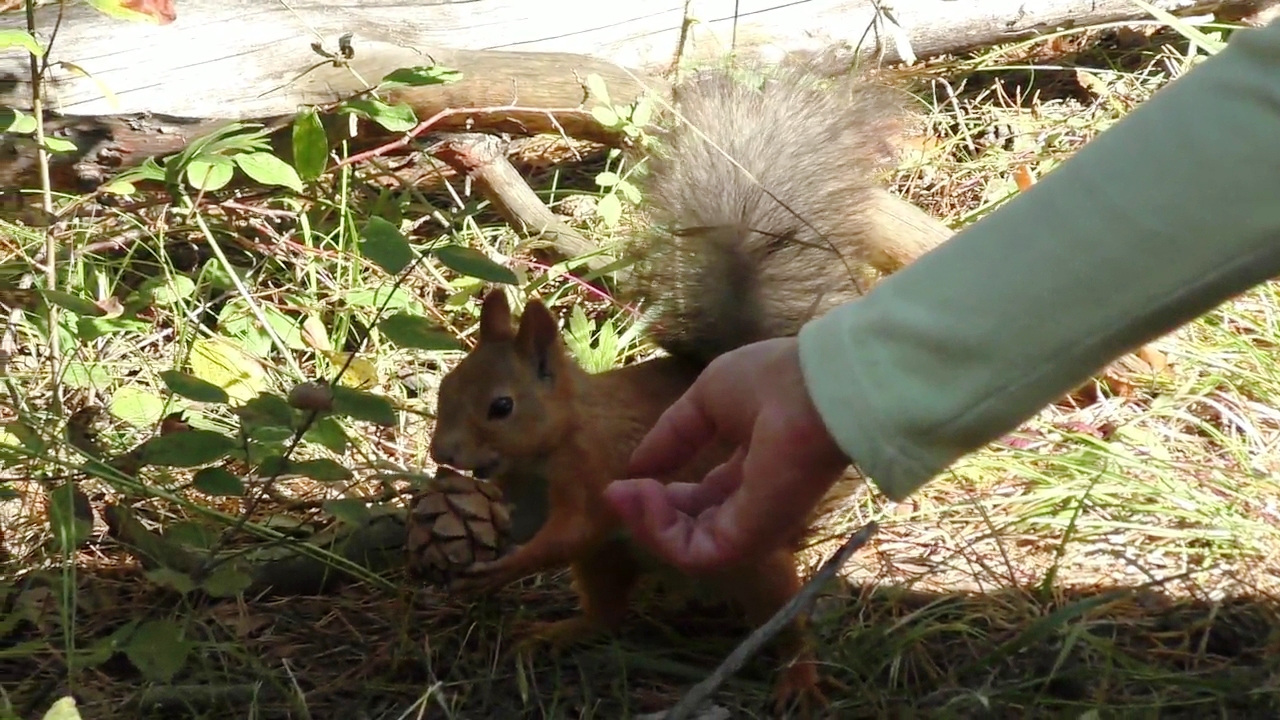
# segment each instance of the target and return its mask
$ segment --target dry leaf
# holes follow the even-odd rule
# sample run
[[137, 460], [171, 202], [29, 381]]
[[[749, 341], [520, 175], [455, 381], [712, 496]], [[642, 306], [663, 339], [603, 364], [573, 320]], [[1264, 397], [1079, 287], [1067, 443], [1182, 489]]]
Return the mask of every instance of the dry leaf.
[[1165, 374], [1168, 367], [1168, 360], [1166, 355], [1148, 344], [1136, 350], [1135, 355], [1146, 363], [1155, 374]]
[[332, 352], [333, 348], [324, 325], [316, 315], [308, 315], [302, 323], [301, 334], [304, 341], [313, 349], [322, 353]]
[[104, 313], [104, 319], [114, 319], [123, 316], [124, 308], [119, 299], [114, 296], [109, 296], [95, 303]]
[[1037, 181], [1033, 172], [1029, 166], [1025, 164], [1020, 164], [1014, 171], [1014, 180], [1017, 187], [1020, 192], [1025, 192]]
[[1075, 74], [1077, 82], [1085, 89], [1098, 98], [1104, 98], [1110, 94], [1110, 86], [1100, 77], [1094, 73], [1084, 69], [1076, 69]]

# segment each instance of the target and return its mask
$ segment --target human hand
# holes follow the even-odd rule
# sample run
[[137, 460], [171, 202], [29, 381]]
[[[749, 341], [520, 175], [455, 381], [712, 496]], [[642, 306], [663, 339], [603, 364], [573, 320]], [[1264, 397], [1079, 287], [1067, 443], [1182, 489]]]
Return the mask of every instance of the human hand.
[[[704, 370], [690, 389], [661, 416], [631, 457], [630, 479], [611, 482], [605, 494], [639, 543], [682, 570], [693, 573], [713, 571], [785, 543], [851, 462], [831, 437], [809, 397], [800, 366], [798, 343], [793, 337], [753, 343], [717, 358]], [[730, 459], [707, 474], [701, 483], [675, 483], [665, 486], [652, 478], [678, 469], [714, 438], [738, 447]]]

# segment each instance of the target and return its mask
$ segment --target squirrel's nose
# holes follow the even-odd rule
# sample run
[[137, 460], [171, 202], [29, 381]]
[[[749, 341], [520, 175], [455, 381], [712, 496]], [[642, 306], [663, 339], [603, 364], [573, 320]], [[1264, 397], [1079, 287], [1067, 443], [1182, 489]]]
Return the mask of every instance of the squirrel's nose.
[[446, 465], [453, 466], [455, 458], [455, 453], [451, 447], [446, 447], [445, 444], [435, 439], [430, 443], [430, 454], [433, 461], [438, 465]]

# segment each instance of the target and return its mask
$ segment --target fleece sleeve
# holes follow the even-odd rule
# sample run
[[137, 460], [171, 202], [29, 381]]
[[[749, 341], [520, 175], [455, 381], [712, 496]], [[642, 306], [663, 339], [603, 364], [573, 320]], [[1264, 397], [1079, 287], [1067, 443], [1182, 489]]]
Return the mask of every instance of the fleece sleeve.
[[889, 497], [901, 501], [960, 458], [1009, 432], [1119, 356], [1195, 318], [1239, 293], [1280, 274], [1280, 23], [1236, 31], [1226, 49], [1176, 79], [1025, 192], [876, 287], [864, 297], [813, 320], [800, 332], [800, 358], [808, 389], [831, 434], [863, 473]]

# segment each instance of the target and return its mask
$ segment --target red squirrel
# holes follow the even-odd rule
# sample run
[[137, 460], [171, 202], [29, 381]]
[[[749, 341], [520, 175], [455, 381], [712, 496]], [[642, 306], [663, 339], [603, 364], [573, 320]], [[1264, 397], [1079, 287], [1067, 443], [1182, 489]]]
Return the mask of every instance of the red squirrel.
[[[556, 320], [540, 300], [529, 301], [517, 323], [502, 289], [490, 291], [483, 300], [477, 344], [440, 382], [431, 459], [515, 489], [535, 478], [546, 484], [546, 520], [529, 540], [496, 561], [472, 565], [456, 589], [487, 592], [532, 574], [570, 567], [583, 612], [575, 618], [539, 626], [530, 637], [562, 646], [614, 628], [626, 617], [630, 592], [643, 568], [641, 556], [620, 531], [625, 528], [602, 496], [612, 480], [626, 477], [630, 455], [654, 423], [714, 357], [755, 340], [794, 335], [807, 320], [837, 304], [857, 299], [868, 276], [895, 271], [920, 242], [871, 219], [876, 173], [888, 165], [903, 108], [892, 91], [854, 78], [825, 78], [805, 67], [769, 71], [763, 84], [715, 70], [679, 88], [675, 105], [682, 120], [658, 136], [659, 148], [638, 183], [645, 201], [647, 230], [630, 239], [625, 251], [636, 263], [620, 294], [651, 313], [646, 333], [667, 355], [594, 375], [579, 367], [563, 345]], [[802, 538], [796, 536], [775, 550], [707, 578], [728, 598], [740, 604], [752, 625], [763, 623], [801, 588], [795, 552]], [[774, 692], [779, 711], [798, 700], [805, 709], [827, 704], [802, 620], [781, 633], [775, 645], [791, 662], [781, 670]], [[660, 480], [694, 482], [730, 455], [734, 448], [713, 445], [677, 474]], [[841, 482], [828, 497], [839, 500], [858, 484]]]

